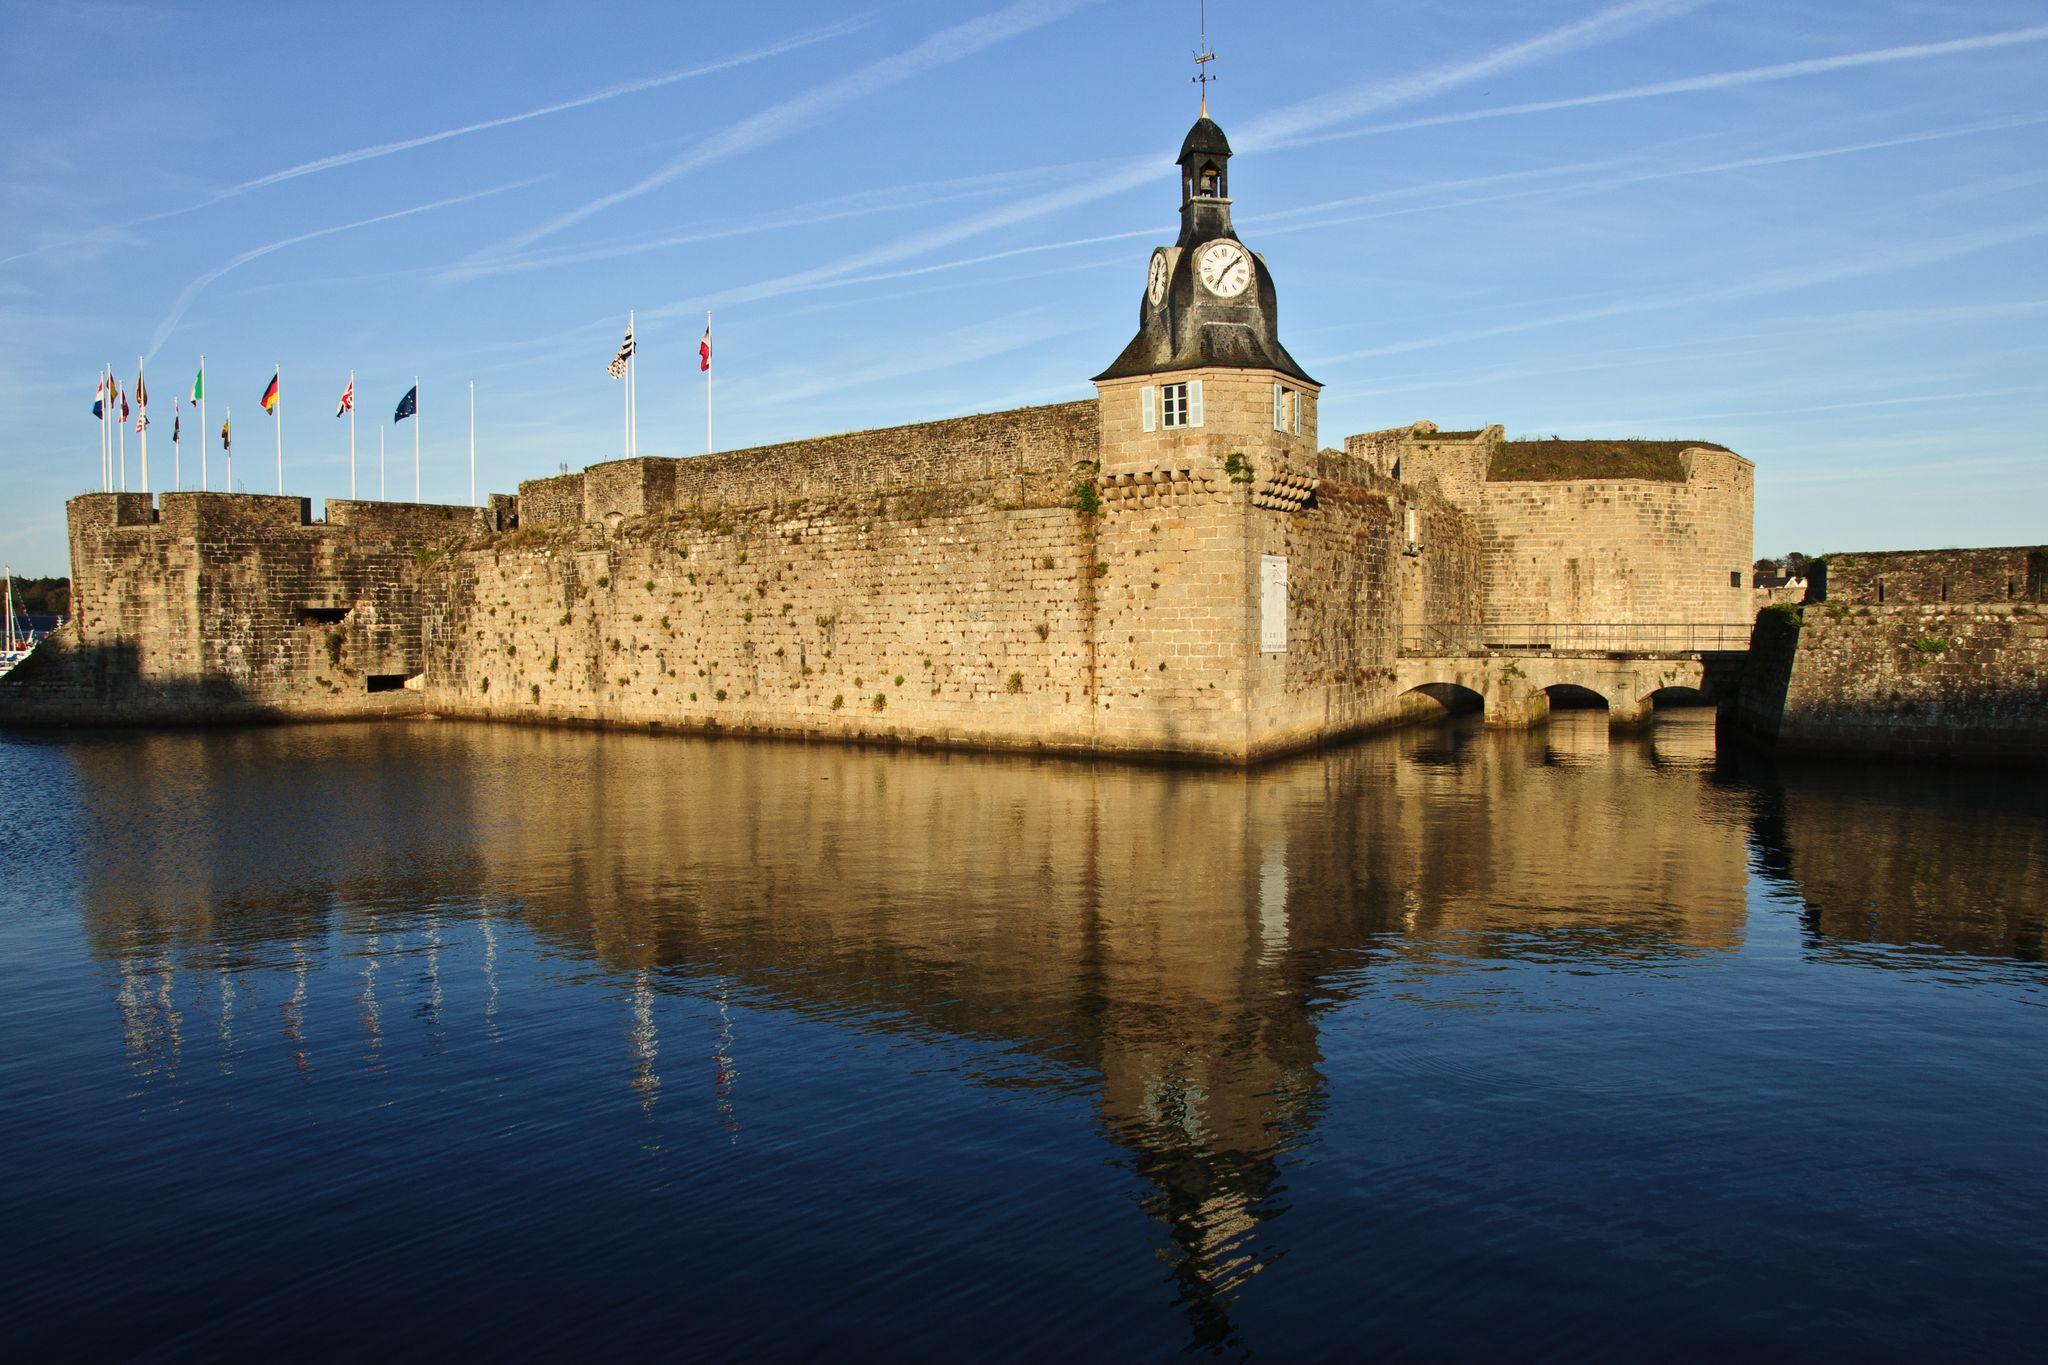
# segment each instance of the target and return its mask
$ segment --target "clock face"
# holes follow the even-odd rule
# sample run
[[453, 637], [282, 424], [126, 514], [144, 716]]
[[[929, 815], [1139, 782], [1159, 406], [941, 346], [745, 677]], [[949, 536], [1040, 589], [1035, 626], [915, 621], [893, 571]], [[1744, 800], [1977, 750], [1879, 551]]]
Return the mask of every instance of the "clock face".
[[1150, 263], [1147, 289], [1148, 297], [1153, 306], [1157, 307], [1162, 301], [1166, 291], [1168, 270], [1165, 253], [1159, 252], [1153, 256]]
[[1215, 241], [1203, 248], [1197, 259], [1198, 275], [1204, 285], [1219, 297], [1230, 298], [1242, 293], [1250, 282], [1252, 270], [1249, 254], [1236, 242], [1227, 239]]

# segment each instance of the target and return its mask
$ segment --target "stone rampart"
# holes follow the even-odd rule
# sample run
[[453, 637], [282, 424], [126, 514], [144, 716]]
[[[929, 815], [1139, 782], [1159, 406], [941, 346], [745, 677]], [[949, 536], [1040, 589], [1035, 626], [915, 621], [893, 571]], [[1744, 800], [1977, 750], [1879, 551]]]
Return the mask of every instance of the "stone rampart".
[[439, 577], [427, 571], [449, 546], [476, 534], [483, 519], [477, 508], [337, 501], [328, 505], [328, 521], [312, 523], [305, 498], [222, 493], [167, 493], [154, 508], [148, 494], [87, 494], [68, 504], [74, 588], [72, 621], [0, 684], [0, 717], [12, 723], [205, 722], [254, 718], [374, 715], [419, 706], [402, 682], [423, 671], [422, 626], [444, 610]]
[[2042, 602], [2048, 574], [2048, 550], [2040, 547], [2003, 547], [1974, 549], [1833, 553], [1826, 557], [1825, 599], [1831, 602], [1862, 605], [1998, 603], [2018, 601]]
[[1633, 623], [1740, 625], [1754, 615], [1750, 583], [1753, 468], [1744, 458], [1711, 443], [1678, 441], [1506, 441], [1499, 426], [1450, 433], [1425, 422], [1347, 438], [1346, 453], [1401, 483], [1434, 493], [1470, 515], [1478, 527], [1484, 571], [1484, 616], [1490, 627], [1552, 623], [1616, 624]]
[[[1392, 668], [1402, 604], [1461, 620], [1477, 614], [1477, 537], [1466, 517], [1440, 500], [1343, 462], [1250, 472], [1242, 480], [1173, 469], [1092, 478], [1078, 442], [1089, 426], [1070, 406], [1026, 411], [1018, 424], [968, 419], [943, 434], [977, 445], [1010, 433], [992, 467], [956, 445], [921, 465], [927, 478], [967, 467], [975, 479], [910, 486], [905, 469], [823, 482], [726, 471], [704, 480], [682, 461], [672, 510], [628, 515], [625, 506], [649, 501], [630, 463], [585, 478], [586, 506], [608, 506], [604, 517], [567, 526], [529, 516], [535, 485], [522, 486], [520, 531], [470, 545], [450, 560], [446, 616], [429, 624], [426, 701], [438, 713], [545, 722], [652, 725], [688, 730], [1243, 760], [1393, 720], [1403, 713]], [[1287, 558], [1285, 652], [1261, 650], [1263, 556]], [[1430, 548], [1406, 554], [1410, 509]]]
[[1738, 716], [1753, 739], [1785, 753], [1863, 754], [2026, 763], [2048, 762], [2048, 612], [2027, 602], [1880, 606], [1831, 603], [1772, 608], [1759, 616]]

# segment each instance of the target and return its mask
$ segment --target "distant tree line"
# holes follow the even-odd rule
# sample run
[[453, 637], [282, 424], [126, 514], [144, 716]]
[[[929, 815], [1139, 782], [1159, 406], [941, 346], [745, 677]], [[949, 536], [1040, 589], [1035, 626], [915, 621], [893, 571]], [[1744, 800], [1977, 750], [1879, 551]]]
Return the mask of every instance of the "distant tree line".
[[21, 614], [66, 616], [70, 615], [70, 581], [67, 576], [46, 578], [14, 578], [13, 583], [15, 610]]
[[1754, 563], [1753, 568], [1757, 576], [1784, 579], [1805, 578], [1814, 560], [1808, 555], [1798, 552], [1791, 552], [1780, 558], [1759, 558]]

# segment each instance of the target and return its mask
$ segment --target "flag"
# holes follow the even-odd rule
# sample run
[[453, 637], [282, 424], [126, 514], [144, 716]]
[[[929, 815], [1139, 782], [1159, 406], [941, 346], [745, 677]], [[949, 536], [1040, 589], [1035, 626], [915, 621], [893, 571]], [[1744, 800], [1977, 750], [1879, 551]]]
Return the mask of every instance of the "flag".
[[712, 356], [712, 339], [710, 326], [708, 322], [699, 346], [700, 360], [700, 370], [706, 372], [710, 371]]
[[174, 402], [174, 423], [172, 439], [175, 446], [180, 441], [181, 420], [181, 414]]
[[230, 418], [225, 418], [220, 433], [221, 444], [224, 450], [231, 449]]
[[260, 400], [261, 405], [266, 412], [274, 415], [277, 405], [280, 400], [280, 389], [279, 376], [274, 373], [273, 378], [266, 388]]
[[635, 343], [632, 325], [629, 323], [621, 346], [608, 368], [609, 375], [616, 379], [624, 376], [627, 371], [628, 363], [635, 353]]
[[341, 395], [335, 415], [338, 418], [350, 412], [353, 407], [353, 379], [351, 378]]
[[120, 399], [121, 409], [121, 419], [124, 423], [130, 415], [131, 410], [126, 395], [120, 391], [117, 380], [114, 385], [115, 396]]
[[192, 387], [191, 399], [196, 405], [203, 400], [204, 392], [204, 373], [203, 364], [196, 372]]
[[417, 412], [417, 386], [413, 386], [403, 397], [398, 404], [392, 419], [394, 423], [416, 416]]
[[142, 374], [139, 369], [135, 397], [138, 410], [136, 425], [136, 430], [140, 433], [146, 428], [148, 421], [146, 411], [148, 399], [146, 384]]
[[105, 396], [107, 384], [104, 374], [99, 377], [91, 410], [94, 417], [98, 419], [103, 417], [105, 406]]

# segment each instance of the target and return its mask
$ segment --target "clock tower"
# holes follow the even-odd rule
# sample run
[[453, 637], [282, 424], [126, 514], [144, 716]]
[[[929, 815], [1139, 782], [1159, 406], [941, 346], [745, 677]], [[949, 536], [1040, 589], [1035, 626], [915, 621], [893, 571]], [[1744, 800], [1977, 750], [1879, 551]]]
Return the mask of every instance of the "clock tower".
[[1278, 340], [1276, 290], [1266, 262], [1239, 240], [1232, 225], [1229, 186], [1230, 147], [1221, 127], [1207, 116], [1206, 103], [1180, 148], [1180, 232], [1174, 244], [1156, 247], [1146, 264], [1137, 333], [1109, 367], [1094, 378], [1102, 406], [1103, 472], [1176, 467], [1214, 479], [1232, 455], [1230, 476], [1242, 483], [1246, 467], [1261, 475], [1311, 463], [1316, 446], [1315, 411], [1319, 387]]

